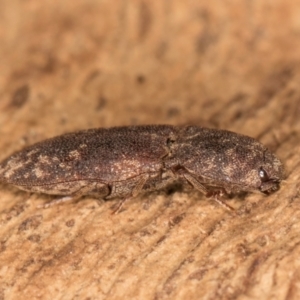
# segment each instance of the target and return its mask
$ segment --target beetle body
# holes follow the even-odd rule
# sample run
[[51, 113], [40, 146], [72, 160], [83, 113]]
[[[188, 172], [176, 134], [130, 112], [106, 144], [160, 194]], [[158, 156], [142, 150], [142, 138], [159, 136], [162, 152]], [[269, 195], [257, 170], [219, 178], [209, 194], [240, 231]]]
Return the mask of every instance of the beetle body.
[[267, 193], [278, 189], [283, 176], [283, 166], [279, 159], [264, 146], [253, 138], [223, 130], [211, 129], [193, 126], [146, 125], [144, 126], [131, 126], [93, 129], [70, 133], [42, 141], [17, 152], [3, 161], [0, 165], [0, 180], [8, 183], [27, 191], [76, 197], [87, 195], [96, 195], [105, 199], [117, 197], [124, 198], [135, 196], [142, 191], [161, 189], [175, 180], [179, 179], [189, 183], [205, 194], [209, 195], [212, 188], [226, 192], [250, 191], [257, 190]]

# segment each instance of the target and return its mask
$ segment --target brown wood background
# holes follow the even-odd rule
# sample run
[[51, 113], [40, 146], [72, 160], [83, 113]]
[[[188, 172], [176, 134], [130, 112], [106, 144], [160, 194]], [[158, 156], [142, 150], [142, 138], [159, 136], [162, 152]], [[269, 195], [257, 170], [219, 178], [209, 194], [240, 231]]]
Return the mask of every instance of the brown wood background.
[[287, 177], [280, 191], [268, 197], [258, 194], [249, 194], [243, 199], [234, 198], [229, 203], [237, 209], [232, 214], [194, 190], [153, 193], [141, 196], [127, 203], [119, 214], [111, 216], [111, 208], [118, 201], [108, 201], [99, 205], [95, 199], [86, 198], [81, 201], [44, 209], [37, 207], [53, 198], [45, 195], [32, 195], [2, 184], [0, 190], [0, 299], [300, 299], [300, 291], [300, 9], [299, 2], [294, 0], [250, 1], [154, 1], [150, 0], [112, 1], [79, 0], [73, 1], [45, 0], [1, 0], [0, 5], [0, 159], [23, 147], [46, 138], [66, 132], [85, 128], [121, 125], [162, 123], [175, 124], [192, 124], [232, 130], [255, 137], [270, 147], [285, 162]]

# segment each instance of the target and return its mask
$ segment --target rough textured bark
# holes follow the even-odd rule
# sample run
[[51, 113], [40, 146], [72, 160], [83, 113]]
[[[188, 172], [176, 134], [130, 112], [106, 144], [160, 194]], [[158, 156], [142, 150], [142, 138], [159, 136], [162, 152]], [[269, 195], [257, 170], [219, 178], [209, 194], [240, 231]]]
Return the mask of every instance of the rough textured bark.
[[235, 212], [229, 212], [193, 190], [174, 189], [146, 194], [128, 202], [119, 214], [111, 215], [111, 207], [117, 205], [117, 200], [103, 202], [99, 206], [95, 199], [88, 197], [78, 202], [59, 205], [45, 209], [37, 207], [54, 198], [50, 196], [26, 193], [2, 184], [0, 190], [0, 299], [57, 299], [299, 299], [300, 295], [300, 219], [300, 99], [300, 29], [298, 1], [232, 1], [228, 2], [142, 1], [41, 1], [16, 1], [0, 2], [0, 159], [25, 146], [46, 138], [70, 131], [88, 128], [136, 124], [192, 124], [231, 130], [257, 138], [275, 152], [285, 164], [287, 178], [278, 192], [268, 197], [258, 194], [249, 194], [229, 201]]

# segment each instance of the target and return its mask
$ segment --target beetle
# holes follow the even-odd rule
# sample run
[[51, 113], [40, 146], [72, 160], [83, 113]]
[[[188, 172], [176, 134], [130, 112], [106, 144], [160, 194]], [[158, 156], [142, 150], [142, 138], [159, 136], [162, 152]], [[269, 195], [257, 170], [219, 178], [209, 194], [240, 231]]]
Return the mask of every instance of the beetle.
[[66, 196], [57, 201], [62, 201], [88, 195], [97, 196], [106, 200], [118, 197], [124, 200], [137, 196], [140, 192], [162, 189], [176, 180], [187, 182], [207, 196], [219, 201], [223, 195], [243, 191], [249, 192], [257, 190], [263, 193], [268, 194], [279, 189], [282, 180], [284, 176], [284, 170], [281, 161], [262, 144], [253, 138], [230, 131], [193, 126], [150, 125], [89, 129], [65, 134], [42, 141], [27, 147], [13, 154], [0, 163], [0, 181], [10, 184], [27, 191]]

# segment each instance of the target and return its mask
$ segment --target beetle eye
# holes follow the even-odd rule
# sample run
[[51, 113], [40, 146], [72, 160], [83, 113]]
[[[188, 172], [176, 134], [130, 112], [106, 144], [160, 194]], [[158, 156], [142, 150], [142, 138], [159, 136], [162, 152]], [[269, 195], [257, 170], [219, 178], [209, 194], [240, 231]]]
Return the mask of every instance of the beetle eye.
[[266, 171], [261, 167], [259, 171], [259, 176], [262, 182], [266, 182], [269, 181], [269, 177]]

